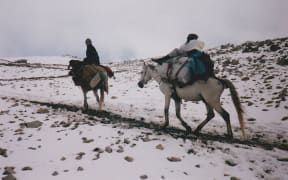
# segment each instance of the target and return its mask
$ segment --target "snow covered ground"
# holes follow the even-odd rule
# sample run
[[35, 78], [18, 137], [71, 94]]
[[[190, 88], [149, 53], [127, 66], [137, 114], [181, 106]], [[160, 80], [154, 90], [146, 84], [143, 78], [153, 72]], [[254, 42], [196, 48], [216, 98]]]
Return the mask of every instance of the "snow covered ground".
[[[247, 140], [242, 140], [236, 113], [227, 89], [221, 99], [224, 107], [230, 114], [234, 137], [238, 141], [230, 141], [225, 138], [226, 130], [225, 123], [218, 114], [202, 131], [203, 135], [197, 138], [193, 135], [186, 139], [180, 138], [162, 130], [157, 131], [154, 127], [163, 122], [164, 97], [159, 90], [157, 82], [151, 82], [143, 89], [138, 88], [137, 83], [140, 77], [142, 61], [126, 61], [108, 64], [115, 72], [116, 79], [109, 79], [109, 93], [105, 98], [104, 112], [93, 114], [82, 113], [83, 97], [81, 89], [74, 86], [66, 66], [71, 58], [67, 57], [40, 57], [0, 58], [0, 170], [2, 177], [13, 176], [20, 180], [47, 179], [144, 179], [182, 179], [288, 179], [288, 151], [287, 134], [288, 113], [287, 93], [288, 83], [287, 66], [278, 65], [277, 60], [288, 57], [288, 43], [287, 39], [248, 43], [237, 46], [230, 45], [208, 50], [216, 64], [217, 76], [229, 78], [236, 86], [245, 110]], [[206, 114], [203, 103], [182, 102], [182, 116], [193, 129], [205, 118]], [[184, 129], [176, 118], [173, 101], [170, 108], [170, 126], [176, 128], [180, 134]], [[97, 110], [98, 106], [91, 91], [88, 95], [88, 103], [91, 111]], [[16, 64], [11, 62], [21, 59], [27, 59], [28, 64]], [[275, 51], [270, 47], [276, 45], [280, 48]], [[131, 121], [139, 122], [140, 126], [135, 126]], [[223, 136], [223, 141], [218, 138]]]

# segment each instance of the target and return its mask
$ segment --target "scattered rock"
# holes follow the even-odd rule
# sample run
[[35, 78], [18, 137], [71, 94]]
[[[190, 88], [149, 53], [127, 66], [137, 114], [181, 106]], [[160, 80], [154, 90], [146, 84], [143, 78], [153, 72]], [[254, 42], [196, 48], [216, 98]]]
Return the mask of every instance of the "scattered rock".
[[125, 152], [124, 151], [124, 150], [123, 146], [118, 146], [118, 148], [116, 152], [121, 153]]
[[128, 162], [133, 162], [134, 161], [133, 157], [129, 156], [125, 156], [124, 159]]
[[270, 46], [270, 50], [272, 51], [276, 51], [280, 49], [282, 49], [277, 45], [274, 44]]
[[240, 80], [245, 81], [246, 81], [250, 79], [249, 77], [244, 77]]
[[45, 108], [39, 108], [37, 111], [37, 113], [42, 114], [49, 113], [49, 110]]
[[284, 118], [283, 116], [281, 120], [284, 121], [288, 120], [288, 116], [284, 116]]
[[193, 153], [191, 154], [196, 154], [197, 152], [193, 149], [192, 148], [188, 150], [187, 153], [189, 154]]
[[27, 167], [23, 167], [22, 170], [23, 171], [32, 171], [32, 168], [29, 166], [25, 166]]
[[52, 176], [57, 176], [59, 173], [56, 171], [55, 170], [52, 174]]
[[181, 160], [181, 158], [172, 156], [171, 157], [167, 157], [167, 160], [171, 162], [180, 162]]
[[195, 167], [200, 168], [200, 165], [198, 164], [196, 165], [195, 166]]
[[142, 180], [147, 179], [149, 177], [146, 175], [141, 175], [140, 178]]
[[82, 167], [80, 165], [77, 169], [77, 171], [83, 171], [85, 169]]
[[8, 157], [7, 154], [7, 149], [4, 149], [0, 148], [0, 156], [7, 157]]
[[125, 138], [124, 141], [125, 144], [130, 144], [131, 141], [129, 139]]
[[237, 165], [233, 160], [226, 160], [225, 163], [226, 164], [233, 167]]
[[100, 158], [100, 154], [99, 153], [97, 154], [96, 155], [92, 160], [98, 160]]
[[82, 138], [83, 143], [90, 143], [94, 141], [94, 139], [88, 139], [85, 137]]
[[117, 97], [116, 96], [112, 96], [111, 99], [117, 99]]
[[287, 162], [288, 162], [288, 157], [284, 158], [277, 158], [278, 161]]
[[256, 119], [254, 118], [247, 118], [247, 121], [254, 122], [252, 121], [256, 121]]
[[103, 153], [104, 151], [104, 150], [98, 147], [97, 147], [93, 149], [94, 152]]
[[232, 60], [231, 63], [233, 65], [238, 65], [239, 64], [239, 60]]
[[83, 159], [81, 158], [86, 154], [83, 152], [79, 152], [76, 157], [75, 159], [79, 160]]
[[233, 176], [229, 179], [232, 180], [239, 180], [241, 179]]
[[282, 58], [277, 60], [277, 64], [281, 66], [285, 66], [288, 65], [288, 58]]
[[14, 61], [14, 63], [25, 64], [29, 63], [28, 62], [28, 60], [26, 59], [21, 59]]
[[110, 153], [114, 152], [113, 151], [111, 147], [109, 146], [108, 145], [105, 149], [105, 152]]
[[156, 147], [156, 149], [163, 150], [164, 150], [164, 148], [162, 144], [158, 144]]
[[41, 127], [43, 123], [40, 121], [37, 120], [35, 121], [24, 123], [20, 123], [21, 128], [22, 127], [31, 128], [37, 128]]

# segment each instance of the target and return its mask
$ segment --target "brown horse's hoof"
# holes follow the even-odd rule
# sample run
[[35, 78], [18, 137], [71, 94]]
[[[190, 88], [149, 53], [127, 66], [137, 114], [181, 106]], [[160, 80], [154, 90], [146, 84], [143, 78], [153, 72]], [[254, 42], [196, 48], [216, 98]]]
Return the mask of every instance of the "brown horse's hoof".
[[228, 139], [233, 139], [233, 133], [232, 135], [230, 134], [225, 134], [225, 137]]
[[199, 131], [195, 131], [192, 133], [196, 136], [200, 136], [200, 132]]

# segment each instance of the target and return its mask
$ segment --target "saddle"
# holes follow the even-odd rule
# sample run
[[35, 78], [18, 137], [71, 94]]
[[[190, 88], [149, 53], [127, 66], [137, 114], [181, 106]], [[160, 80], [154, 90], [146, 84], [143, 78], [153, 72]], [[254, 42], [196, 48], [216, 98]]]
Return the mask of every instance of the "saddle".
[[210, 76], [215, 77], [213, 67], [214, 69], [214, 63], [211, 59], [209, 55], [203, 52], [197, 51], [193, 51], [186, 54], [188, 55], [176, 57], [171, 59], [166, 62], [167, 64], [166, 78], [174, 83], [180, 87], [184, 87], [184, 86], [193, 84], [195, 81], [199, 80], [203, 80], [207, 81], [207, 80]]

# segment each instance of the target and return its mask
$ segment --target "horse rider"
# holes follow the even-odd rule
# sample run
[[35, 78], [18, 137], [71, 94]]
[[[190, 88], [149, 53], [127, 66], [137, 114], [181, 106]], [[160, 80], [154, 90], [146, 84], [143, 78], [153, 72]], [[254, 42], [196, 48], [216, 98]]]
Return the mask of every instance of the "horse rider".
[[192, 33], [188, 35], [185, 43], [178, 48], [176, 48], [173, 50], [167, 55], [163, 57], [154, 59], [153, 57], [152, 61], [157, 62], [155, 63], [161, 64], [171, 58], [178, 56], [184, 55], [185, 56], [189, 56], [192, 52], [192, 54], [198, 51], [199, 52], [201, 52], [203, 50], [204, 46], [204, 42], [198, 40], [198, 35], [193, 33]]
[[98, 54], [95, 48], [92, 44], [92, 43], [91, 39], [87, 38], [85, 41], [87, 47], [86, 52], [86, 59], [85, 57], [83, 61], [85, 65], [91, 64], [100, 65], [99, 55]]

